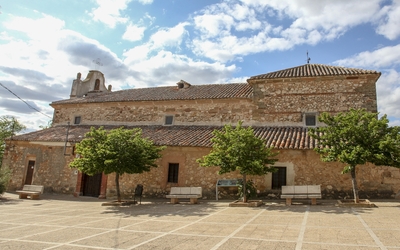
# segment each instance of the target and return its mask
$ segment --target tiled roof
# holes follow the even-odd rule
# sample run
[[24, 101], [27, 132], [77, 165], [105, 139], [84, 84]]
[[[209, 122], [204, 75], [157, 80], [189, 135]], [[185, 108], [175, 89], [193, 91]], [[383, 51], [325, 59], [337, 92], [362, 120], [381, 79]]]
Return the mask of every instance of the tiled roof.
[[246, 83], [233, 83], [229, 84], [192, 85], [187, 88], [179, 88], [175, 86], [134, 89], [123, 90], [79, 98], [64, 100], [53, 102], [53, 104], [82, 103], [114, 102], [137, 101], [153, 101], [176, 100], [214, 99], [235, 98], [251, 98], [253, 93], [252, 87]]
[[[157, 145], [176, 146], [205, 147], [211, 147], [212, 132], [216, 129], [221, 129], [223, 126], [158, 126], [127, 126], [127, 128], [141, 128], [143, 132], [143, 136], [152, 139]], [[316, 145], [316, 141], [310, 138], [305, 127], [253, 127], [256, 136], [266, 141], [266, 146], [281, 149], [313, 149]], [[37, 141], [60, 142], [64, 142], [66, 138], [67, 126], [57, 126], [46, 129], [13, 137], [14, 141]], [[76, 126], [70, 126], [68, 140], [70, 142], [78, 142], [83, 138], [85, 133], [89, 131], [91, 126], [87, 125], [80, 125]], [[105, 129], [112, 129], [120, 126], [104, 126]]]
[[380, 74], [379, 72], [372, 70], [368, 70], [349, 68], [342, 67], [336, 66], [331, 66], [319, 64], [305, 64], [305, 65], [277, 71], [265, 74], [263, 74], [251, 77], [250, 80], [255, 79], [269, 79], [280, 78], [303, 77], [329, 76], [352, 75], [375, 74]]
[[[252, 98], [253, 94], [253, 90], [250, 84], [244, 83], [232, 83], [228, 84], [188, 85], [188, 88], [179, 88], [176, 86], [130, 89], [91, 95], [85, 97], [68, 99], [54, 102], [51, 104], [95, 103], [112, 102], [156, 101], [179, 100], [219, 99], [232, 98]], [[381, 75], [378, 71], [347, 68], [342, 67], [317, 64], [305, 64], [305, 65], [251, 77], [248, 81], [256, 79], [268, 79], [294, 77], [331, 76], [348, 75], [375, 74]]]

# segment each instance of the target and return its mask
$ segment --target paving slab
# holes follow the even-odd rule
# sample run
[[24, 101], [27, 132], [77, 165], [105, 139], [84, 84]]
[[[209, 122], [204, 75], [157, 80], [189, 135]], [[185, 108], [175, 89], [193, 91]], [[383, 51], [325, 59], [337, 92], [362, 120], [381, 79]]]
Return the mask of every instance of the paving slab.
[[259, 207], [229, 207], [229, 201], [200, 200], [196, 206], [183, 201], [179, 204], [170, 204], [169, 199], [143, 199], [142, 204], [123, 207], [100, 206], [105, 201], [94, 198], [65, 195], [43, 194], [39, 200], [19, 199], [15, 193], [6, 193], [0, 201], [0, 249], [55, 249], [60, 250], [79, 249], [245, 249], [368, 249], [400, 249], [400, 200], [375, 200], [376, 208], [352, 208], [335, 206], [336, 201], [320, 200], [317, 205], [311, 205], [307, 202], [296, 202], [291, 206], [286, 206], [284, 200], [264, 201], [266, 205]]

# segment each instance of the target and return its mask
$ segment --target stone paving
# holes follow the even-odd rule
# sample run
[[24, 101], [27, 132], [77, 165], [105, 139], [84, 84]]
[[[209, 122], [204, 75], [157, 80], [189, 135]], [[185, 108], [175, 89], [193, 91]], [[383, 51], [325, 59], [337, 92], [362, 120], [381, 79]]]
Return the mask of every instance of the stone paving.
[[167, 199], [143, 201], [141, 205], [133, 205], [129, 207], [120, 207], [102, 206], [103, 200], [84, 197], [75, 198], [67, 195], [43, 195], [40, 200], [20, 200], [15, 193], [5, 193], [0, 202], [0, 249], [117, 249], [294, 249], [400, 249], [400, 200], [372, 201], [379, 207], [375, 208], [343, 208], [335, 206], [335, 201], [319, 200], [316, 206], [308, 205], [308, 202], [299, 202], [291, 206], [286, 206], [283, 201], [266, 201], [266, 205], [256, 208], [228, 207], [228, 201], [199, 200], [200, 204], [192, 205], [187, 202], [171, 205]]

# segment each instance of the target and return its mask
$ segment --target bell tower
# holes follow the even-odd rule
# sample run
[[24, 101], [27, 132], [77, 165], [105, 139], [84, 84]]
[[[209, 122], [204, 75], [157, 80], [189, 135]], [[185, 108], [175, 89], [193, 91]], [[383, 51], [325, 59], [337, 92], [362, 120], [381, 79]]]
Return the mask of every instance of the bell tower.
[[105, 93], [111, 92], [111, 85], [109, 85], [106, 89], [104, 74], [101, 72], [97, 70], [90, 70], [86, 78], [82, 82], [81, 77], [81, 73], [78, 73], [76, 79], [72, 81], [74, 82], [72, 84], [70, 98], [78, 98]]

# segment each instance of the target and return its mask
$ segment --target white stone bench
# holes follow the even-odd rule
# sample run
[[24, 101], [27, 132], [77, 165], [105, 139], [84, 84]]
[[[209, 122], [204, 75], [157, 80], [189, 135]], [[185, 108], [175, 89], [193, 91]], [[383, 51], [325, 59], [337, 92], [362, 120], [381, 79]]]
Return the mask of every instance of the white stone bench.
[[170, 198], [172, 204], [177, 204], [178, 202], [179, 204], [178, 199], [183, 198], [189, 198], [191, 204], [197, 204], [197, 199], [202, 197], [202, 188], [200, 187], [171, 187], [170, 195], [166, 195], [166, 198]]
[[19, 199], [28, 198], [28, 196], [32, 199], [39, 199], [39, 195], [42, 194], [43, 194], [44, 188], [44, 186], [36, 185], [24, 185], [22, 190], [19, 190], [15, 192], [19, 194]]
[[306, 185], [302, 186], [298, 185], [299, 186], [282, 186], [282, 192], [281, 197], [282, 199], [286, 199], [286, 205], [291, 205], [292, 201], [293, 198], [305, 199], [309, 198], [311, 199], [311, 203], [312, 205], [316, 205], [316, 199], [322, 197], [321, 194], [321, 189], [320, 185]]

